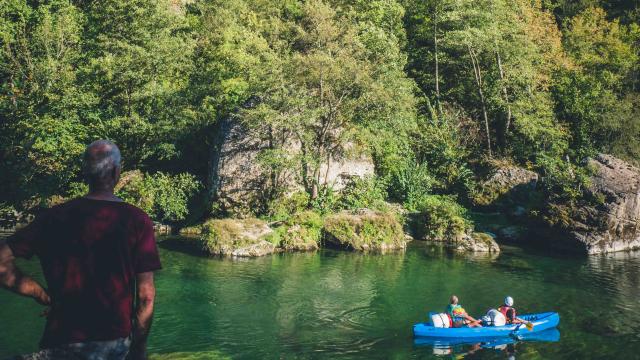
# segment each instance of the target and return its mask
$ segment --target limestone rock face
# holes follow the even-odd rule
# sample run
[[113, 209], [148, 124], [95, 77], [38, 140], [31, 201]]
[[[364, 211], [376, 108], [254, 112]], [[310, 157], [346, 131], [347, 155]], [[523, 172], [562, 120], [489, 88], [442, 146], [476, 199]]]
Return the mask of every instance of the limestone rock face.
[[500, 249], [498, 245], [492, 236], [486, 233], [475, 232], [470, 234], [465, 234], [461, 236], [454, 242], [451, 245], [452, 248], [457, 251], [468, 252], [476, 252], [499, 253]]
[[171, 226], [166, 224], [164, 224], [157, 222], [153, 222], [154, 232], [157, 234], [162, 235], [166, 235], [171, 234], [172, 230]]
[[497, 169], [493, 175], [485, 182], [485, 186], [504, 188], [510, 188], [522, 184], [531, 186], [535, 186], [538, 180], [538, 174], [532, 171], [519, 167], [512, 166], [508, 167]]
[[530, 195], [536, 188], [539, 178], [538, 174], [532, 171], [516, 166], [508, 166], [496, 169], [482, 184], [482, 193], [474, 200], [480, 205], [493, 205], [502, 208], [508, 209], [514, 216], [522, 216], [527, 211], [520, 204], [527, 202]]
[[275, 245], [265, 240], [273, 231], [266, 222], [256, 219], [214, 219], [206, 222], [201, 228], [201, 238], [204, 250], [210, 254], [217, 255], [239, 257], [254, 257], [267, 255], [275, 252]]
[[[263, 164], [260, 160], [260, 155], [269, 148], [269, 142], [263, 139], [264, 134], [256, 130], [248, 129], [240, 123], [239, 119], [229, 118], [220, 121], [217, 132], [218, 136], [215, 142], [210, 170], [210, 181], [211, 197], [222, 210], [235, 217], [245, 217], [255, 212], [262, 204], [265, 193], [274, 182], [292, 192], [303, 189], [303, 182], [301, 176], [302, 170], [296, 168], [281, 172], [277, 178], [272, 177], [271, 169]], [[348, 156], [344, 158], [333, 158], [321, 165], [320, 172], [321, 176], [320, 183], [331, 185], [336, 190], [342, 189], [350, 177], [356, 176], [362, 177], [374, 174], [374, 165], [370, 156], [363, 154]], [[281, 155], [296, 164], [295, 157], [302, 154], [300, 144], [292, 140]], [[347, 151], [347, 153], [358, 153], [355, 151]]]
[[236, 257], [257, 257], [267, 255], [272, 253], [275, 251], [275, 247], [272, 243], [262, 240], [258, 241], [260, 242], [254, 244], [243, 247], [238, 248], [231, 250], [230, 255]]
[[588, 190], [595, 198], [600, 200], [601, 204], [583, 206], [573, 212], [568, 227], [570, 233], [589, 254], [605, 253], [640, 248], [640, 169], [610, 155], [600, 154], [587, 163], [596, 171], [591, 180], [591, 186]]

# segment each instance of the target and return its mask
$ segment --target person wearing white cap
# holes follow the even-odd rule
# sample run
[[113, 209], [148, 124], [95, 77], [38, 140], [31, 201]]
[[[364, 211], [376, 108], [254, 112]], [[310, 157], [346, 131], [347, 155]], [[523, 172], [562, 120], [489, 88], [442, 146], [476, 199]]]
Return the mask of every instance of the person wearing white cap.
[[517, 317], [516, 313], [516, 309], [513, 307], [514, 301], [511, 296], [507, 296], [504, 300], [504, 304], [497, 309], [504, 315], [506, 319], [508, 324], [517, 324], [526, 323], [526, 321], [521, 319]]

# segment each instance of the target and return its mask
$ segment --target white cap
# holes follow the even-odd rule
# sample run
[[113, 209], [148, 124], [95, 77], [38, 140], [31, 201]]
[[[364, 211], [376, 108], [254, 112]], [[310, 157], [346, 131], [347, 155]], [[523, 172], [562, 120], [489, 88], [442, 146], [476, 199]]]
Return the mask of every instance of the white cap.
[[513, 306], [514, 301], [512, 297], [508, 296], [504, 299], [504, 304], [508, 306]]

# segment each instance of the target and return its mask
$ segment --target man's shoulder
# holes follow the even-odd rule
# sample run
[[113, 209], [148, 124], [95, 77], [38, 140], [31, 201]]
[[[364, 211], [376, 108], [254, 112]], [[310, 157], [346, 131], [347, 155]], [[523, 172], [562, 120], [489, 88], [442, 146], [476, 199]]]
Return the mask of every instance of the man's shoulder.
[[121, 202], [115, 202], [120, 205], [128, 211], [134, 214], [141, 216], [148, 217], [149, 215], [143, 210], [137, 206], [127, 202], [123, 201]]
[[[96, 200], [79, 197], [70, 200], [64, 203], [57, 205], [45, 210], [44, 212], [51, 214], [64, 213], [79, 208], [85, 209], [86, 207], [100, 209], [98, 208], [110, 207], [126, 213], [129, 216], [139, 220], [143, 220], [151, 222], [149, 215], [142, 209], [134, 205], [124, 201], [118, 201]], [[99, 207], [95, 205], [99, 203]]]
[[128, 210], [128, 216], [140, 231], [150, 232], [154, 232], [154, 223], [149, 214], [140, 208], [132, 204], [124, 202], [120, 204]]

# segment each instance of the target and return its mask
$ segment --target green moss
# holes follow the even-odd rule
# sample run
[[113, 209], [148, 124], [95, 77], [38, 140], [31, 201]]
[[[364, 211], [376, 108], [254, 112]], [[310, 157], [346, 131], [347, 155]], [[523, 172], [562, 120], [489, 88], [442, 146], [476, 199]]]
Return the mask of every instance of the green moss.
[[278, 221], [285, 221], [293, 214], [305, 211], [309, 206], [310, 202], [310, 198], [308, 193], [304, 191], [300, 191], [289, 195], [280, 197], [270, 202], [268, 206], [268, 217], [273, 220]]
[[180, 235], [200, 235], [202, 231], [202, 225], [194, 225], [196, 226], [185, 227], [181, 228], [179, 232]]
[[286, 250], [309, 250], [317, 248], [321, 238], [323, 221], [322, 217], [319, 213], [312, 211], [303, 211], [290, 216], [288, 220], [284, 221], [281, 226], [277, 227], [274, 232], [270, 235], [268, 240]]
[[219, 254], [223, 253], [229, 249], [235, 249], [255, 244], [262, 240], [268, 239], [268, 234], [261, 235], [265, 232], [266, 224], [264, 221], [253, 218], [248, 219], [215, 219], [207, 221], [202, 225], [202, 229], [200, 237], [205, 251], [211, 254]]
[[473, 227], [473, 223], [470, 219], [465, 208], [458, 204], [453, 197], [449, 196], [433, 195], [429, 195], [424, 198], [416, 208], [419, 215], [417, 223], [417, 233], [419, 237], [442, 241], [453, 238], [467, 232]]
[[360, 213], [352, 213], [344, 212], [332, 215], [325, 219], [323, 229], [326, 235], [328, 241], [357, 250], [374, 250], [387, 247], [394, 248], [403, 248], [405, 243], [403, 227], [396, 214], [389, 212], [381, 212], [368, 211]]
[[489, 186], [483, 186], [480, 190], [472, 193], [471, 197], [474, 204], [478, 206], [487, 206], [492, 204], [502, 195], [508, 192], [511, 188], [504, 186], [506, 187], [501, 188]]
[[357, 177], [351, 178], [340, 193], [338, 207], [347, 210], [351, 210], [363, 208], [368, 208], [378, 210], [383, 210], [386, 204], [385, 201], [388, 195], [386, 190], [388, 185], [385, 181], [373, 176], [363, 178]]
[[566, 204], [568, 205], [549, 203], [546, 209], [542, 219], [552, 226], [558, 226], [561, 228], [568, 228], [572, 221], [572, 215], [575, 211], [572, 204]]
[[485, 244], [489, 245], [493, 244], [494, 240], [493, 239], [489, 234], [481, 232], [473, 232], [471, 236], [474, 240], [481, 242]]
[[323, 219], [321, 215], [317, 212], [313, 211], [305, 211], [294, 214], [288, 221], [291, 226], [296, 224], [306, 226], [306, 227], [321, 228], [323, 224]]

